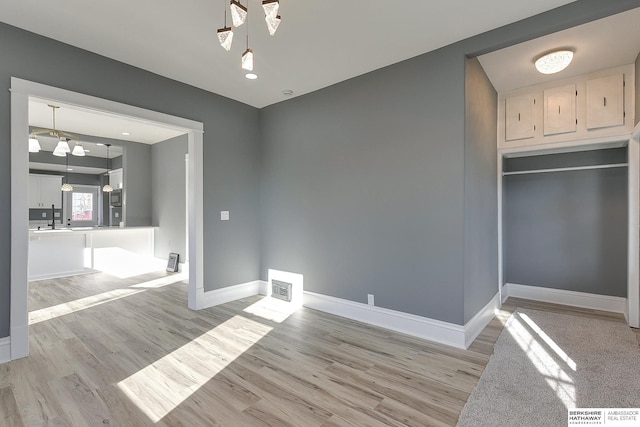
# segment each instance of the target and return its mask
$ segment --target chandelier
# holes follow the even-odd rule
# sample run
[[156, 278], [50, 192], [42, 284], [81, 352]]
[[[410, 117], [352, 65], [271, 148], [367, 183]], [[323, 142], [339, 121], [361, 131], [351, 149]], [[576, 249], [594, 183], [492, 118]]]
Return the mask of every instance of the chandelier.
[[56, 110], [61, 107], [55, 105], [47, 104], [52, 110], [52, 129], [41, 129], [33, 130], [29, 136], [29, 152], [37, 153], [42, 149], [36, 136], [37, 135], [48, 134], [53, 137], [58, 138], [58, 142], [53, 152], [53, 156], [65, 157], [69, 153], [75, 156], [84, 156], [85, 152], [81, 143], [76, 142], [73, 151], [70, 149], [69, 142], [72, 139], [77, 139], [74, 135], [56, 129]]
[[[232, 26], [227, 26], [227, 10], [225, 1], [225, 20], [224, 27], [217, 30], [218, 40], [220, 44], [226, 51], [230, 51], [233, 40], [233, 27], [237, 28], [247, 22], [247, 31], [246, 36], [247, 44], [246, 49], [242, 55], [241, 60], [241, 68], [250, 72], [254, 69], [253, 50], [249, 47], [248, 2], [246, 6], [242, 5], [239, 0], [231, 0], [229, 6], [232, 22]], [[268, 32], [273, 37], [281, 21], [281, 16], [278, 14], [279, 10], [279, 0], [262, 0], [262, 7], [265, 14], [265, 20]], [[252, 79], [256, 78], [255, 74], [247, 74], [248, 78]]]

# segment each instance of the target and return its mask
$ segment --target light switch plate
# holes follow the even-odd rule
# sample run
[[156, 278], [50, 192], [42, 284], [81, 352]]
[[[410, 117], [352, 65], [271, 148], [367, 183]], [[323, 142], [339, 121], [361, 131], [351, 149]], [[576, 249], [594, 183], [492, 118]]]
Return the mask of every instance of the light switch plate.
[[220, 215], [220, 219], [223, 221], [227, 221], [231, 218], [230, 217], [229, 211], [221, 211]]
[[119, 218], [119, 213], [117, 212], [115, 212], [115, 218]]

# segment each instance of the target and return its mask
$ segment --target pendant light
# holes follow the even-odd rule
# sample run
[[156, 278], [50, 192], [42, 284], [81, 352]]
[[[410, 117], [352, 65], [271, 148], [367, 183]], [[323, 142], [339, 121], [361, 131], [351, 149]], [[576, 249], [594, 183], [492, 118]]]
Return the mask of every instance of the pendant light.
[[81, 143], [76, 142], [76, 143], [72, 152], [71, 153], [72, 155], [77, 156], [85, 156], [85, 152], [83, 147]]
[[64, 156], [71, 151], [69, 146], [68, 143], [68, 139], [62, 137], [61, 136], [56, 147], [53, 152], [54, 157], [55, 156], [62, 157]]
[[247, 17], [247, 8], [235, 0], [231, 0], [230, 7], [233, 25], [234, 27], [238, 27], [242, 25], [245, 21]]
[[[110, 161], [109, 154], [109, 148], [111, 144], [104, 144], [107, 148], [107, 157], [106, 155], [107, 163], [106, 161], [107, 167], [107, 178], [109, 178], [110, 169], [109, 168], [109, 159]], [[104, 193], [108, 193], [113, 192], [113, 188], [108, 182], [107, 184], [103, 186], [102, 190]]]
[[38, 140], [35, 136], [34, 134], [30, 134], [29, 139], [29, 152], [36, 153], [40, 151], [41, 147]]
[[66, 160], [65, 179], [65, 183], [62, 184], [61, 191], [65, 192], [69, 192], [74, 190], [71, 184], [69, 184], [68, 174], [69, 168], [69, 153], [65, 153]]
[[247, 21], [247, 32], [246, 37], [247, 49], [243, 54], [241, 60], [241, 65], [242, 69], [249, 71], [253, 71], [253, 65], [254, 67], [253, 58], [253, 50], [249, 48], [249, 24]]
[[217, 30], [217, 34], [220, 45], [228, 52], [231, 48], [233, 37], [233, 30], [231, 27], [227, 27], [227, 18], [226, 1], [225, 4], [225, 10], [224, 12], [225, 16], [225, 20], [224, 27]]
[[262, 2], [262, 6], [265, 13], [265, 21], [267, 25], [268, 30], [271, 36], [274, 35], [281, 21], [281, 17], [278, 13], [279, 9], [279, 0], [265, 0]]

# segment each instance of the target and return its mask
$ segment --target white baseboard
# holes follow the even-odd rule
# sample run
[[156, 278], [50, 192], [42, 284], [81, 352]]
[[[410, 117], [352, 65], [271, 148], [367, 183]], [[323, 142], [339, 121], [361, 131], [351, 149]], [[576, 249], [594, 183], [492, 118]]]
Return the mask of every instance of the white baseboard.
[[465, 348], [468, 348], [471, 344], [490, 322], [494, 318], [496, 311], [501, 307], [500, 294], [496, 292], [496, 295], [468, 322], [464, 325], [465, 344]]
[[243, 284], [235, 285], [210, 291], [204, 292], [200, 308], [207, 308], [259, 294], [261, 286], [261, 281], [257, 280], [256, 281], [248, 282]]
[[268, 286], [269, 286], [267, 281], [264, 281], [260, 280], [259, 283], [259, 294], [265, 296], [269, 295], [269, 290]]
[[465, 327], [459, 325], [397, 311], [315, 293], [304, 291], [304, 306], [310, 308], [387, 329], [424, 339], [464, 349], [466, 344], [465, 335]]
[[11, 359], [11, 339], [10, 337], [0, 338], [0, 363], [4, 363], [10, 361]]
[[520, 298], [584, 308], [621, 313], [626, 313], [627, 309], [627, 299], [625, 298], [580, 292], [533, 286], [506, 283], [503, 288], [502, 294], [511, 297]]

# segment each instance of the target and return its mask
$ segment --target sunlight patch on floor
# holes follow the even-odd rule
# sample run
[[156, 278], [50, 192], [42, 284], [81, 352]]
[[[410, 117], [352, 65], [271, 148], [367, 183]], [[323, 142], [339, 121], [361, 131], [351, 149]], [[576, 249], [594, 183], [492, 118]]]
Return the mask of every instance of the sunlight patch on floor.
[[78, 299], [72, 301], [33, 311], [29, 313], [29, 325], [33, 325], [45, 321], [61, 316], [67, 315], [78, 311], [88, 309], [103, 304], [144, 292], [149, 289], [153, 289], [174, 284], [186, 279], [186, 275], [181, 273], [139, 283], [125, 288], [113, 290], [90, 296]]
[[[576, 364], [550, 338], [528, 317], [520, 313], [515, 313], [513, 318], [505, 327], [528, 357], [533, 365], [542, 375], [547, 383], [567, 409], [576, 408], [576, 389], [572, 378], [555, 359], [560, 358], [567, 364], [569, 368], [575, 371]], [[543, 343], [552, 348], [554, 353], [550, 353], [544, 348]]]
[[111, 247], [109, 248], [98, 248], [94, 249], [94, 253], [93, 268], [120, 278], [128, 278], [152, 272], [164, 270], [166, 267], [167, 261], [134, 253], [118, 247]]
[[117, 384], [118, 388], [155, 423], [159, 421], [188, 398], [271, 331], [273, 328], [258, 322], [236, 315], [218, 326], [135, 373]]
[[244, 309], [243, 311], [275, 322], [280, 323], [287, 319], [292, 314], [301, 307], [301, 304], [297, 304], [270, 297], [266, 297]]

